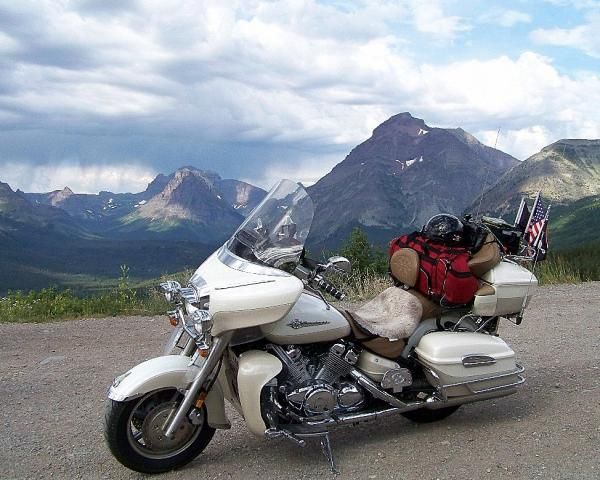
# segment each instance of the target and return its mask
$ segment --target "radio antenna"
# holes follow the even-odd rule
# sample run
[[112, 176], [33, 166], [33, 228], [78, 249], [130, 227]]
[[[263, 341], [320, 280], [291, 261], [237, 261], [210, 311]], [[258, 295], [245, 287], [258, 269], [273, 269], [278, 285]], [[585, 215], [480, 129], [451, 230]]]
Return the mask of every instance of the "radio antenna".
[[[478, 207], [476, 212], [475, 219], [478, 219], [482, 203], [483, 197], [487, 187], [487, 183], [489, 175], [490, 167], [489, 163], [488, 163], [485, 177], [482, 189], [482, 192], [480, 196]], [[501, 128], [502, 127], [498, 127], [497, 133], [494, 145], [494, 147], [492, 148], [496, 149], [500, 132]]]

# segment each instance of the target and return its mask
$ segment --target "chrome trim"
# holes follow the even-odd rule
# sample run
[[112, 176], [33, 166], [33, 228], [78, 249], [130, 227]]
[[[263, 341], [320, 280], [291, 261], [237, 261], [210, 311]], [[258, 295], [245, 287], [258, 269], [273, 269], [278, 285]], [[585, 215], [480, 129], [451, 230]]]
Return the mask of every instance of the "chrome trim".
[[240, 284], [233, 285], [222, 287], [216, 287], [215, 290], [224, 290], [241, 287], [259, 285], [259, 284], [272, 283], [276, 281], [274, 280], [263, 280], [261, 281], [251, 282]]
[[298, 319], [295, 319], [291, 321], [286, 325], [294, 329], [298, 329], [306, 327], [316, 326], [329, 324], [331, 322], [327, 321], [302, 321]]
[[[493, 392], [517, 387], [525, 382], [525, 378], [520, 375], [525, 371], [524, 367], [516, 363], [517, 368], [513, 371], [496, 375], [459, 382], [451, 384], [442, 384], [439, 377], [430, 367], [423, 364], [417, 359], [423, 368], [425, 370], [432, 375], [435, 380], [437, 381], [438, 385], [434, 385], [445, 400], [447, 396], [446, 390], [453, 387], [465, 386], [474, 394], [479, 394]], [[518, 380], [512, 383], [498, 386], [481, 389], [474, 388], [477, 383], [491, 381], [517, 375]]]
[[181, 353], [182, 356], [191, 356], [194, 351], [196, 348], [196, 344], [193, 338], [190, 337], [187, 342]]
[[408, 404], [403, 402], [394, 396], [382, 390], [368, 377], [359, 371], [354, 368], [350, 373], [351, 376], [356, 379], [359, 384], [375, 397], [386, 402], [391, 405], [395, 407], [401, 408], [405, 408], [412, 404]]
[[475, 394], [479, 394], [493, 392], [500, 390], [517, 387], [525, 382], [525, 378], [517, 374], [518, 381], [508, 384], [499, 386], [476, 390], [472, 388], [468, 385], [468, 388]]
[[217, 259], [228, 267], [242, 272], [265, 275], [272, 276], [281, 276], [285, 277], [291, 275], [286, 272], [271, 267], [250, 262], [236, 255], [229, 250], [225, 244], [217, 252]]
[[174, 416], [166, 422], [164, 427], [165, 435], [171, 437], [177, 430], [186, 416], [193, 403], [198, 396], [202, 387], [218, 364], [224, 353], [234, 332], [228, 332], [220, 336], [215, 338], [211, 349], [208, 356], [200, 368], [199, 371], [185, 395], [183, 400]]
[[480, 366], [493, 365], [498, 361], [493, 357], [485, 355], [474, 354], [470, 354], [462, 357], [462, 363], [465, 368], [471, 368]]
[[393, 393], [398, 393], [402, 391], [403, 387], [411, 386], [413, 381], [412, 375], [409, 369], [405, 368], [399, 368], [397, 369], [391, 369], [385, 372], [383, 377], [380, 383], [382, 388], [387, 389], [392, 389]]
[[453, 397], [447, 400], [443, 400], [434, 394], [423, 401], [414, 402], [406, 404], [402, 407], [392, 407], [379, 410], [353, 413], [345, 415], [341, 415], [321, 421], [307, 422], [301, 424], [285, 425], [281, 425], [286, 431], [299, 439], [313, 437], [321, 435], [331, 427], [341, 425], [354, 424], [373, 420], [405, 412], [426, 408], [432, 410], [481, 401], [511, 395], [517, 391], [513, 384], [502, 387], [501, 391], [490, 389], [482, 390], [481, 392], [457, 397]]
[[168, 302], [176, 302], [176, 294], [181, 290], [181, 285], [176, 281], [172, 280], [168, 280], [159, 284], [159, 287], [162, 291], [165, 297]]
[[426, 408], [431, 409], [435, 409], [446, 408], [446, 407], [478, 402], [494, 398], [498, 398], [514, 394], [517, 390], [514, 388], [506, 388], [500, 391], [488, 392], [484, 392], [477, 394], [472, 394], [464, 396], [452, 397], [446, 401], [439, 401], [434, 398], [433, 400], [427, 402]]
[[395, 407], [372, 411], [355, 413], [337, 416], [336, 418], [329, 418], [325, 420], [316, 422], [308, 422], [301, 424], [285, 425], [281, 425], [287, 432], [291, 433], [298, 438], [310, 438], [315, 436], [319, 436], [328, 431], [329, 427], [340, 425], [354, 424], [374, 420], [394, 414], [425, 407], [425, 402], [419, 402], [410, 405], [405, 408], [401, 408]]
[[179, 294], [182, 299], [189, 303], [193, 305], [199, 301], [200, 297], [197, 289], [193, 285], [188, 287], [183, 287], [179, 289]]

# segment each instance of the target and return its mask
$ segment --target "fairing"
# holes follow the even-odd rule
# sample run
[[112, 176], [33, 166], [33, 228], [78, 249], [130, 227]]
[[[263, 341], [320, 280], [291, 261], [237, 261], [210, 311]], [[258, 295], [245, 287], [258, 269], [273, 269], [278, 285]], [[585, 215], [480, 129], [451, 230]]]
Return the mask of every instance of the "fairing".
[[199, 267], [190, 280], [201, 296], [209, 296], [209, 309], [214, 321], [212, 335], [218, 335], [227, 331], [272, 323], [283, 318], [297, 301], [303, 289], [302, 281], [283, 270], [294, 266], [298, 262], [311, 226], [314, 209], [310, 198], [302, 186], [288, 180], [283, 180], [278, 183], [225, 244]]

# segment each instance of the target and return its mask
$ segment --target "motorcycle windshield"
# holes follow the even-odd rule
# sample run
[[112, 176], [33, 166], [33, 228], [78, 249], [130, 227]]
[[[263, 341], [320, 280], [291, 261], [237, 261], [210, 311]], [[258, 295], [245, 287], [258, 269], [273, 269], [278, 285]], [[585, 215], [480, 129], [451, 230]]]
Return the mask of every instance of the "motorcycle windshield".
[[252, 212], [228, 241], [226, 245], [231, 252], [249, 262], [259, 262], [277, 268], [291, 262], [298, 262], [310, 230], [314, 213], [313, 203], [307, 192], [300, 184], [287, 180], [282, 180], [271, 189], [263, 200]]

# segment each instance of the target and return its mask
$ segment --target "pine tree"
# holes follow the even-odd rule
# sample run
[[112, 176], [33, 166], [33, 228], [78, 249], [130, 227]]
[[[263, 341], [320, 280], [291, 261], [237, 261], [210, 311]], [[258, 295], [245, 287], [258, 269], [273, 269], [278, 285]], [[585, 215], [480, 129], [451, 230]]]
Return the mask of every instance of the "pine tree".
[[354, 270], [365, 271], [368, 269], [372, 269], [373, 257], [372, 248], [368, 240], [366, 233], [359, 227], [355, 227], [346, 241], [343, 245], [340, 253], [351, 261]]

